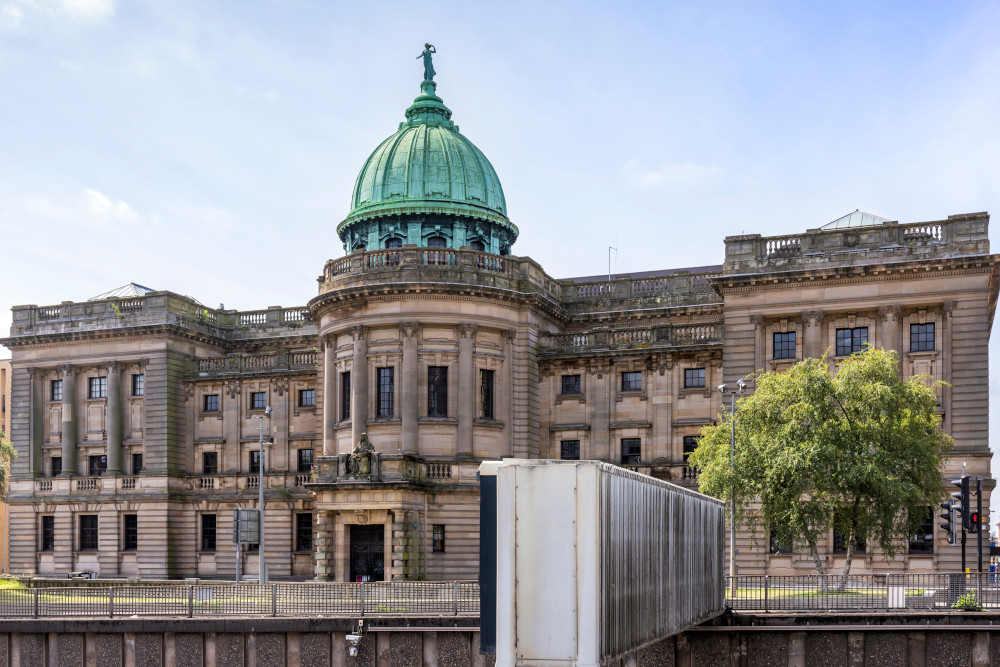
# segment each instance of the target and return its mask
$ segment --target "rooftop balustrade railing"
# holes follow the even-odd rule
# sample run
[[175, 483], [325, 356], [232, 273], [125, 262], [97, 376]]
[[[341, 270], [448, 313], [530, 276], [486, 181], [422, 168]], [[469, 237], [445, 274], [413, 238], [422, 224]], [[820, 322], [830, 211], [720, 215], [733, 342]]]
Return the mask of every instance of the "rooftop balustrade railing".
[[610, 330], [601, 330], [552, 335], [542, 339], [542, 346], [549, 352], [568, 351], [581, 351], [589, 349], [626, 349], [657, 346], [678, 346], [722, 343], [721, 324], [708, 323], [704, 324], [663, 327]]

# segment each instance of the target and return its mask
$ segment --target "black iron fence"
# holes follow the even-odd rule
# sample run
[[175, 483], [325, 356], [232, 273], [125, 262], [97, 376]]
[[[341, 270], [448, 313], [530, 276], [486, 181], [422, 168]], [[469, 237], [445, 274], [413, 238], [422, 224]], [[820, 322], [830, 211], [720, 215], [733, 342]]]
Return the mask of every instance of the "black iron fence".
[[932, 574], [890, 574], [785, 576], [739, 576], [727, 579], [726, 604], [735, 611], [842, 611], [847, 612], [870, 611], [942, 611], [966, 608], [1000, 608], [1000, 580], [997, 573], [936, 573]]
[[476, 581], [404, 582], [250, 584], [201, 585], [16, 588], [0, 588], [0, 618], [25, 618], [80, 616], [100, 617], [171, 616], [201, 617], [218, 616], [350, 616], [355, 617], [422, 615], [478, 616], [480, 607], [479, 585]]

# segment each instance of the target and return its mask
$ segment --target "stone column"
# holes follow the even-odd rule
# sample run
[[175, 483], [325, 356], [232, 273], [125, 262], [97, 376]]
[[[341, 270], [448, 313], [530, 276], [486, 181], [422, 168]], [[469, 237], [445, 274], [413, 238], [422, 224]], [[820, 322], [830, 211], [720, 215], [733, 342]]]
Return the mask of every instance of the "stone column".
[[75, 394], [76, 374], [71, 365], [65, 365], [60, 368], [62, 375], [63, 395], [61, 408], [62, 428], [62, 476], [68, 477], [77, 475], [77, 434]]
[[[901, 355], [902, 350], [901, 321], [901, 307], [897, 305], [879, 306], [878, 312], [881, 322], [881, 348], [888, 350], [894, 350]], [[900, 358], [900, 367], [902, 370], [902, 363]]]
[[106, 428], [107, 444], [106, 448], [107, 460], [107, 474], [112, 475], [120, 475], [122, 471], [122, 416], [121, 383], [119, 364], [112, 360], [105, 365], [108, 375], [108, 385], [106, 419]]
[[42, 447], [44, 431], [43, 427], [44, 419], [44, 374], [35, 368], [27, 368], [30, 386], [29, 438], [30, 445], [29, 466], [29, 472], [33, 477], [44, 476], [44, 467]]
[[510, 457], [514, 456], [513, 429], [514, 416], [513, 405], [513, 342], [516, 334], [515, 330], [505, 330], [501, 332], [504, 359], [501, 374], [501, 388], [499, 394], [501, 398], [501, 403], [504, 422], [503, 438], [501, 444], [502, 456]]
[[473, 441], [473, 424], [476, 414], [475, 408], [477, 391], [475, 372], [474, 355], [475, 337], [479, 326], [472, 324], [459, 324], [458, 329], [459, 335], [458, 382], [458, 404], [457, 455], [462, 456], [472, 456], [474, 452]]
[[336, 367], [336, 337], [332, 335], [321, 338], [321, 348], [324, 354], [323, 365], [323, 456], [329, 457], [337, 455], [336, 428], [339, 418], [339, 407], [337, 399], [338, 391], [338, 375]]
[[823, 333], [822, 322], [825, 316], [824, 311], [807, 311], [802, 313], [802, 320], [804, 327], [804, 352], [806, 358], [821, 358], [825, 350], [823, 343]]
[[764, 338], [765, 329], [764, 326], [764, 319], [762, 315], [756, 314], [750, 318], [754, 326], [754, 371], [763, 369], [766, 357]]
[[366, 328], [360, 325], [350, 328], [354, 340], [353, 361], [351, 381], [352, 396], [351, 403], [352, 440], [350, 445], [352, 450], [360, 440], [362, 433], [366, 433], [366, 425], [368, 414], [368, 373]]
[[[592, 376], [589, 380], [588, 397], [592, 397], [593, 405], [590, 434], [592, 446], [591, 451], [585, 458], [593, 458], [614, 463], [621, 460], [614, 456], [615, 452], [610, 437], [610, 403], [613, 399], [609, 393], [609, 381], [608, 376], [611, 370], [609, 361], [605, 359], [597, 359], [587, 369]], [[581, 451], [581, 458], [585, 457]]]
[[942, 393], [941, 402], [944, 412], [944, 419], [943, 430], [950, 435], [952, 431], [952, 416], [953, 412], [952, 399], [952, 360], [954, 349], [952, 337], [954, 312], [957, 305], [956, 301], [951, 301], [943, 303], [943, 328], [941, 340], [942, 356], [942, 379], [945, 383], [941, 388]]
[[416, 454], [418, 450], [418, 347], [417, 339], [418, 324], [410, 322], [400, 323], [399, 328], [402, 345], [401, 423], [402, 437], [401, 447], [404, 454]]

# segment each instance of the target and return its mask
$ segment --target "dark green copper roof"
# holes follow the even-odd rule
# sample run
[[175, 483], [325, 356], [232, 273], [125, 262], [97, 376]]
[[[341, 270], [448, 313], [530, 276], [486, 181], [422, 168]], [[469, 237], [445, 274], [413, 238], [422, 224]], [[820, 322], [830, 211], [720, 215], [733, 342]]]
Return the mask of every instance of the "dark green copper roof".
[[398, 131], [380, 144], [367, 160], [357, 178], [353, 192], [351, 212], [336, 230], [343, 239], [346, 227], [360, 220], [392, 215], [417, 214], [443, 214], [475, 218], [499, 224], [517, 233], [516, 227], [508, 220], [502, 187], [494, 169], [482, 152], [462, 134], [451, 119], [452, 112], [436, 94], [436, 82], [425, 78], [421, 85], [421, 94], [406, 111], [406, 121], [400, 124]]

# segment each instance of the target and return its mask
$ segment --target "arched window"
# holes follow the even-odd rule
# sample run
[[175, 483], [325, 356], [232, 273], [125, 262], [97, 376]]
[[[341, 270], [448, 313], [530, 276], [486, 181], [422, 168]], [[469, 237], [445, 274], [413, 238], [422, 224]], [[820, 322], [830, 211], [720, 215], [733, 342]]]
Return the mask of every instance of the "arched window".
[[363, 243], [358, 243], [354, 248], [354, 252], [361, 251], [365, 251], [367, 246]]
[[402, 240], [398, 238], [391, 238], [386, 241], [385, 245], [386, 249], [401, 248], [402, 244]]
[[480, 241], [476, 240], [471, 242], [471, 248], [476, 251], [483, 252], [485, 251], [485, 245]]
[[438, 236], [434, 236], [427, 239], [427, 247], [432, 248], [447, 248], [447, 243], [445, 238]]

